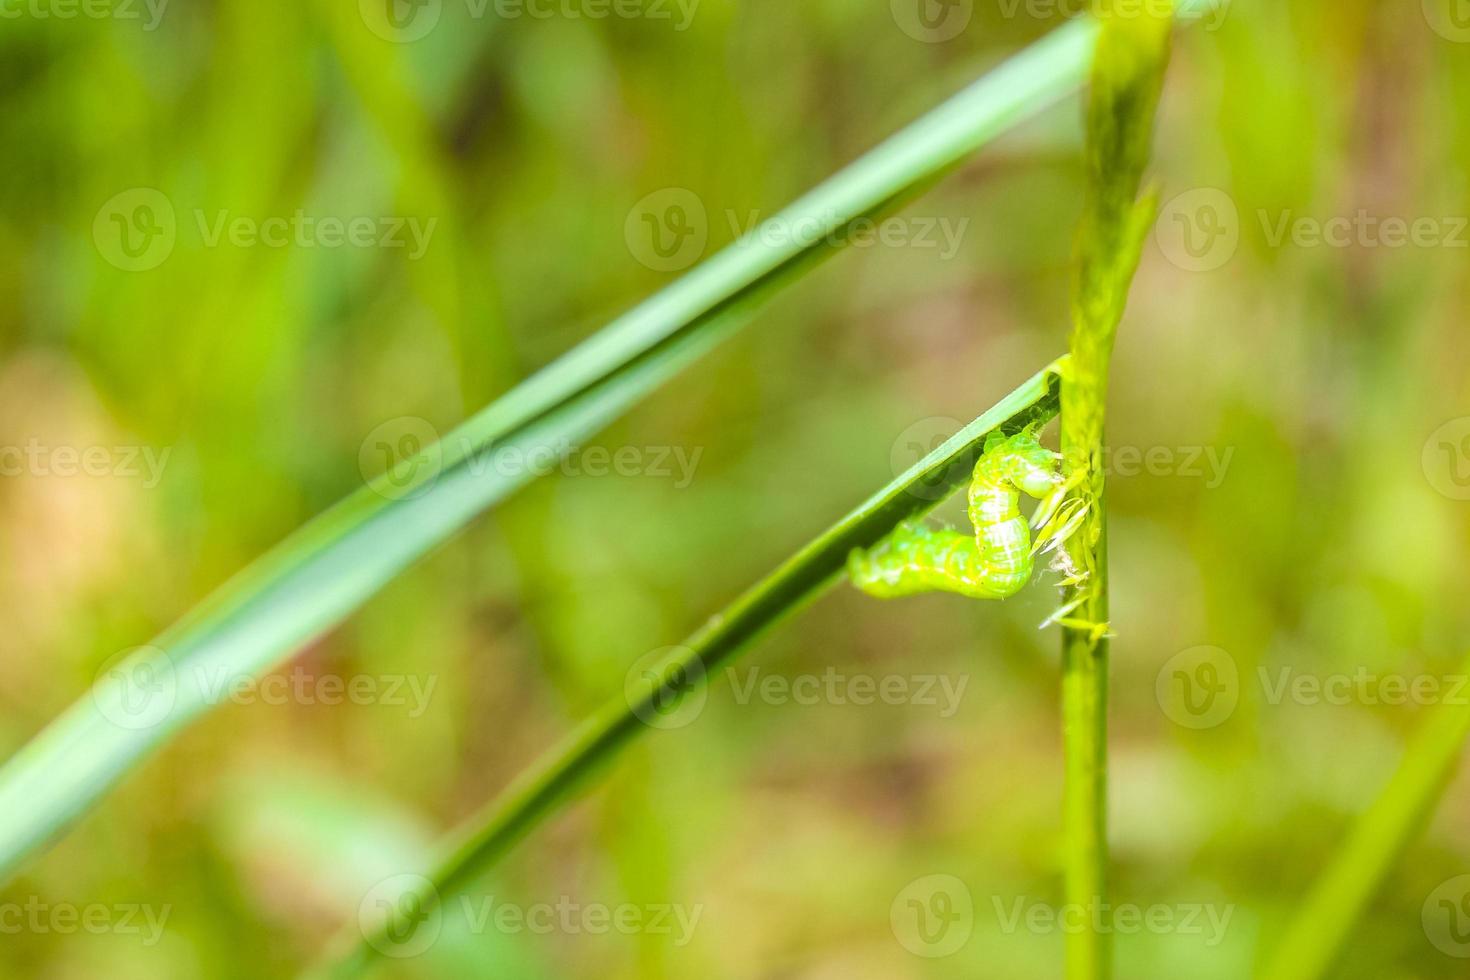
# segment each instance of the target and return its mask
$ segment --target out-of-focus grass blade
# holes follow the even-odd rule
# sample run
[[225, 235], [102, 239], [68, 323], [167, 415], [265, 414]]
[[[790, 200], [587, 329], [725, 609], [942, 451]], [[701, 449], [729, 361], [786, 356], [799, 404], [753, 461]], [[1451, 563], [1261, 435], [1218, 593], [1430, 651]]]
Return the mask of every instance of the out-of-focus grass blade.
[[[1296, 914], [1262, 977], [1266, 980], [1316, 980], [1326, 975], [1343, 953], [1353, 927], [1401, 854], [1424, 825], [1454, 772], [1470, 733], [1470, 704], [1463, 699], [1448, 699], [1434, 709], [1408, 748], [1398, 770], [1375, 802], [1358, 820], [1348, 838]], [[1470, 660], [1466, 661], [1461, 673], [1470, 672]]]
[[338, 623], [401, 570], [483, 510], [529, 480], [530, 473], [507, 475], [485, 464], [485, 449], [515, 447], [532, 460], [588, 436], [741, 325], [755, 304], [850, 236], [827, 234], [895, 207], [985, 142], [1074, 90], [1085, 76], [1097, 28], [1081, 19], [1047, 36], [801, 198], [758, 230], [685, 275], [478, 414], [447, 437], [303, 527], [155, 640], [153, 646], [103, 673], [96, 685], [0, 769], [0, 881], [84, 812], [148, 752], [210, 707], [208, 678], [258, 676]]
[[[211, 807], [211, 838], [237, 872], [241, 899], [247, 908], [286, 924], [288, 934], [309, 935], [319, 921], [358, 917], [383, 881], [407, 866], [423, 866], [433, 858], [434, 833], [417, 815], [394, 804], [386, 791], [355, 783], [280, 756], [271, 756], [256, 770], [230, 778]], [[470, 917], [462, 916], [445, 923], [434, 943], [434, 965], [443, 976], [513, 977], [517, 980], [551, 980], [540, 949], [532, 935], [474, 929]]]
[[[431, 873], [388, 904], [393, 909], [375, 929], [360, 931], [357, 922], [338, 939], [336, 959], [320, 976], [353, 977], [367, 968], [378, 953], [414, 943], [414, 934], [443, 902], [472, 882], [558, 806], [583, 779], [662, 714], [676, 709], [680, 699], [705, 683], [711, 673], [738, 653], [753, 638], [841, 576], [850, 551], [873, 546], [902, 521], [921, 515], [968, 482], [987, 435], [994, 431], [1017, 432], [1028, 425], [1054, 417], [1058, 409], [1061, 361], [1036, 375], [835, 524], [735, 600], [674, 649], [675, 653], [645, 672], [522, 775], [473, 819], [445, 850], [447, 856]], [[405, 868], [404, 881], [416, 878]]]

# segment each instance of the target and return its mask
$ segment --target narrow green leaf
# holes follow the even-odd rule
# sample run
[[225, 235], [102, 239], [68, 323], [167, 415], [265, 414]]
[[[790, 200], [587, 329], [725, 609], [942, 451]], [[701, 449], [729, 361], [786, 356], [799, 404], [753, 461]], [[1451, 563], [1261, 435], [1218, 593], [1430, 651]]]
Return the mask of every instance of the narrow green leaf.
[[1027, 381], [895, 480], [823, 532], [692, 634], [667, 658], [609, 702], [522, 775], [465, 826], [444, 849], [445, 857], [415, 889], [392, 902], [393, 911], [373, 930], [361, 932], [356, 923], [338, 939], [336, 960], [322, 971], [322, 976], [349, 977], [363, 972], [383, 950], [411, 947], [415, 934], [442, 902], [462, 891], [556, 809], [581, 782], [626, 743], [650, 727], [647, 723], [697, 688], [764, 630], [841, 578], [850, 551], [875, 545], [902, 521], [920, 516], [967, 483], [989, 433], [999, 430], [1008, 434], [1056, 416], [1061, 361]]
[[[1460, 760], [1470, 729], [1470, 701], [1450, 698], [1435, 708], [1407, 749], [1399, 768], [1376, 801], [1357, 821], [1348, 838], [1296, 914], [1262, 977], [1266, 980], [1316, 980], [1325, 976], [1342, 955], [1354, 926], [1400, 856], [1423, 827], [1443, 793]], [[1470, 660], [1466, 661], [1461, 673], [1470, 673]]]

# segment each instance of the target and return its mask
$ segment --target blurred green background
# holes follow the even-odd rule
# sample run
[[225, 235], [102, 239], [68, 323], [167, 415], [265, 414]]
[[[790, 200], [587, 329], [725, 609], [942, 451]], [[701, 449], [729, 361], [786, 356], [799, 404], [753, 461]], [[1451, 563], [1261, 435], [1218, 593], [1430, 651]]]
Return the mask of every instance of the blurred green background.
[[[103, 661], [150, 638], [251, 559], [381, 469], [378, 433], [446, 431], [478, 407], [988, 68], [1065, 18], [1042, 0], [910, 3], [559, 0], [529, 8], [464, 0], [68, 4], [67, 0], [0, 0], [0, 589], [0, 750], [9, 755], [87, 686]], [[1380, 681], [1453, 675], [1470, 639], [1470, 333], [1466, 333], [1470, 134], [1470, 22], [1462, 3], [1242, 2], [1180, 35], [1161, 111], [1155, 167], [1166, 204], [1117, 343], [1110, 420], [1115, 648], [1111, 746], [1115, 902], [1173, 918], [1116, 938], [1119, 978], [1246, 978], [1423, 717], [1423, 703], [1387, 703]], [[477, 522], [285, 669], [317, 694], [226, 705], [157, 755], [0, 895], [0, 977], [269, 977], [294, 975], [385, 878], [424, 868], [430, 844], [621, 684], [630, 664], [681, 637], [803, 542], [1065, 349], [1070, 233], [1080, 207], [1080, 116], [1073, 100], [1009, 135], [908, 208], [889, 235], [841, 254], [773, 302], [748, 330], [632, 412], [592, 445], [630, 460], [621, 472], [552, 475]], [[1056, 594], [1040, 583], [1004, 605], [937, 596], [880, 604], [842, 587], [760, 640], [735, 679], [811, 677], [964, 684], [958, 703], [790, 703], [719, 683], [692, 724], [645, 739], [476, 891], [475, 903], [697, 913], [693, 929], [476, 928], [452, 911], [431, 950], [381, 971], [398, 977], [1049, 978], [1061, 975], [1062, 931], [1012, 913], [1060, 903], [1057, 634], [1037, 630]], [[1470, 869], [1470, 772], [1372, 904], [1338, 976], [1379, 980], [1463, 976], [1470, 934], [1432, 928], [1430, 895]], [[953, 875], [972, 906], [943, 957], [913, 910], [940, 912], [929, 875]], [[1282, 678], [1358, 678], [1347, 698], [1277, 695]], [[328, 677], [402, 684], [362, 703], [324, 704]], [[66, 909], [101, 908], [98, 930], [67, 926]], [[336, 243], [329, 225], [356, 219], [361, 235]], [[1395, 245], [1386, 217], [1422, 232]]]

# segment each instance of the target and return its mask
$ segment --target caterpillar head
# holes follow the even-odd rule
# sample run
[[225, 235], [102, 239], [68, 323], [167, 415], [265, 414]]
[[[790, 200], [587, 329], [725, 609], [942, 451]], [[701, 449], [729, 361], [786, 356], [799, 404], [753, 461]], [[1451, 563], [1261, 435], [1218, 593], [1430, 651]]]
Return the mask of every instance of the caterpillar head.
[[1032, 432], [1026, 430], [1004, 439], [998, 447], [1004, 455], [1007, 480], [1014, 486], [1031, 497], [1040, 498], [1055, 488], [1061, 479], [1057, 463], [1058, 455], [1047, 449]]

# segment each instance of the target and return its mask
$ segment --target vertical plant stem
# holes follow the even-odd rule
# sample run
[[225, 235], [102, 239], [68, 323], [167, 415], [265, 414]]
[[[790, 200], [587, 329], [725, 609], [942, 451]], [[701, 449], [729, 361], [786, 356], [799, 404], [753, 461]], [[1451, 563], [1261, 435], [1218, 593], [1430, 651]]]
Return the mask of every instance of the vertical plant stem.
[[[1106, 639], [1093, 639], [1089, 630], [1066, 627], [1063, 639], [1063, 732], [1065, 760], [1064, 816], [1063, 820], [1066, 903], [1069, 907], [1101, 910], [1106, 903], [1108, 854], [1106, 837], [1107, 759], [1108, 646]], [[1068, 933], [1067, 976], [1078, 980], [1108, 977], [1109, 952], [1105, 928]], [[1106, 578], [1092, 601], [1081, 607], [1092, 614], [1106, 615]], [[1105, 554], [1100, 546], [1095, 553], [1099, 569], [1105, 575]]]
[[1144, 237], [1157, 211], [1153, 192], [1139, 199], [1139, 190], [1151, 148], [1153, 120], [1168, 56], [1171, 19], [1167, 13], [1141, 15], [1136, 11], [1104, 18], [1094, 65], [1087, 115], [1086, 196], [1077, 239], [1072, 304], [1071, 363], [1063, 384], [1061, 442], [1068, 472], [1077, 480], [1071, 500], [1086, 516], [1063, 547], [1059, 563], [1066, 573], [1062, 625], [1064, 784], [1064, 888], [1067, 906], [1087, 911], [1084, 928], [1067, 933], [1067, 977], [1071, 980], [1102, 980], [1110, 975], [1109, 923], [1107, 916], [1107, 819], [1108, 593], [1103, 448], [1109, 360]]

